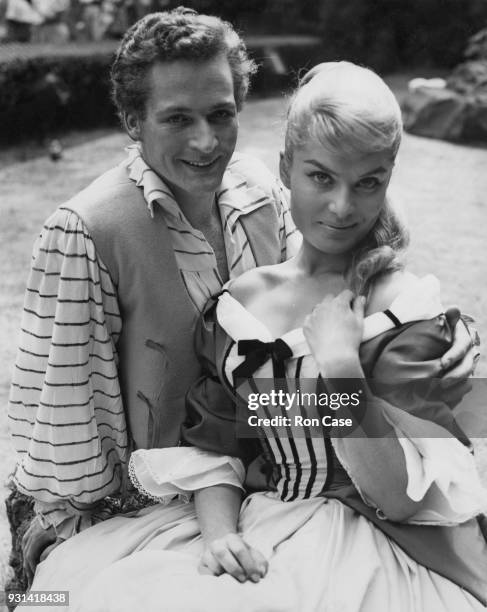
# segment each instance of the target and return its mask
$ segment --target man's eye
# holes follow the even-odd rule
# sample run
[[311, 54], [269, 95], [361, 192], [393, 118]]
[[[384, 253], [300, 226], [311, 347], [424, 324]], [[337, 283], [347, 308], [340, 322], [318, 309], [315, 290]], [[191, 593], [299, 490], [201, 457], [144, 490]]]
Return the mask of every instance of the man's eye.
[[215, 110], [211, 115], [213, 119], [222, 121], [227, 120], [232, 118], [236, 115], [233, 111], [226, 109]]
[[369, 191], [373, 190], [379, 187], [382, 183], [375, 177], [363, 177], [357, 184], [357, 188], [362, 190]]
[[186, 123], [190, 121], [190, 119], [188, 116], [181, 114], [176, 114], [168, 117], [167, 117], [165, 121], [170, 124], [177, 125], [181, 125]]
[[313, 181], [321, 185], [330, 186], [333, 182], [333, 178], [328, 174], [324, 172], [318, 171], [316, 172], [312, 172], [309, 176], [311, 177]]

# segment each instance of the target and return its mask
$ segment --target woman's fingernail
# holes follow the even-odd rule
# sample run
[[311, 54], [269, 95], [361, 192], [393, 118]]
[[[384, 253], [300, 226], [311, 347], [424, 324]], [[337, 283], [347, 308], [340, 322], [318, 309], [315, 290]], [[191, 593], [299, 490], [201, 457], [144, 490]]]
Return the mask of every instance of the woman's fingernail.
[[254, 573], [250, 576], [250, 577], [253, 582], [258, 582], [260, 580], [261, 576], [260, 574]]

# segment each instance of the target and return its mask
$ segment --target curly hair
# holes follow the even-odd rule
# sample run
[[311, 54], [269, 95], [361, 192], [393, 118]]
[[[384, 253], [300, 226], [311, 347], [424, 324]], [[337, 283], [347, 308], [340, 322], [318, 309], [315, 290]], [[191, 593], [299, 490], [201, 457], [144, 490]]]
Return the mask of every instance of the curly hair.
[[[306, 74], [292, 98], [288, 111], [283, 159], [284, 172], [289, 173], [294, 150], [314, 138], [327, 150], [341, 155], [358, 153], [365, 154], [388, 151], [394, 159], [400, 146], [402, 131], [402, 120], [400, 108], [392, 92], [377, 74], [366, 68], [342, 61], [319, 64]], [[375, 224], [354, 250], [348, 270], [347, 278], [352, 289], [358, 294], [367, 294], [374, 279], [382, 274], [403, 268], [404, 251], [409, 243], [409, 234], [397, 210], [386, 199]]]
[[147, 75], [152, 66], [157, 62], [169, 62], [179, 60], [202, 62], [212, 59], [223, 53], [227, 58], [232, 74], [236, 107], [240, 110], [247, 94], [251, 75], [256, 71], [256, 65], [248, 56], [245, 44], [230, 24], [214, 16], [202, 15], [191, 9], [180, 7], [171, 11], [151, 13], [142, 18], [127, 30], [117, 51], [111, 70], [112, 96], [121, 118], [124, 113], [135, 113], [140, 119], [145, 119], [146, 103], [150, 90]]

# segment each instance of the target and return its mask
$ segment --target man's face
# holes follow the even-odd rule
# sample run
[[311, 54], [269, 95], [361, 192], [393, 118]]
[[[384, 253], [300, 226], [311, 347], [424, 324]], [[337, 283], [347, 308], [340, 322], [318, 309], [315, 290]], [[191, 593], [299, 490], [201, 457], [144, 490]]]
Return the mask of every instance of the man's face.
[[145, 120], [129, 114], [126, 119], [129, 135], [141, 142], [143, 158], [171, 188], [176, 198], [200, 197], [214, 193], [221, 183], [224, 171], [234, 151], [237, 137], [238, 123], [231, 70], [226, 57], [222, 55], [206, 61], [196, 62], [185, 60], [156, 63], [148, 73], [150, 92], [146, 104]]

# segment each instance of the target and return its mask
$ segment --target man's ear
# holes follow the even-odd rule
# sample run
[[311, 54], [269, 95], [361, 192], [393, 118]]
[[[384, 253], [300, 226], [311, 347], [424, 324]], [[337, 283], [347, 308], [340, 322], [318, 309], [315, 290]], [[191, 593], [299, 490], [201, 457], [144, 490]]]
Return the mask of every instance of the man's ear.
[[280, 153], [279, 171], [281, 180], [285, 187], [290, 188], [289, 167], [282, 150]]
[[127, 133], [132, 140], [136, 141], [140, 140], [140, 123], [138, 118], [136, 114], [129, 112], [123, 112], [122, 118], [122, 122], [125, 129]]

